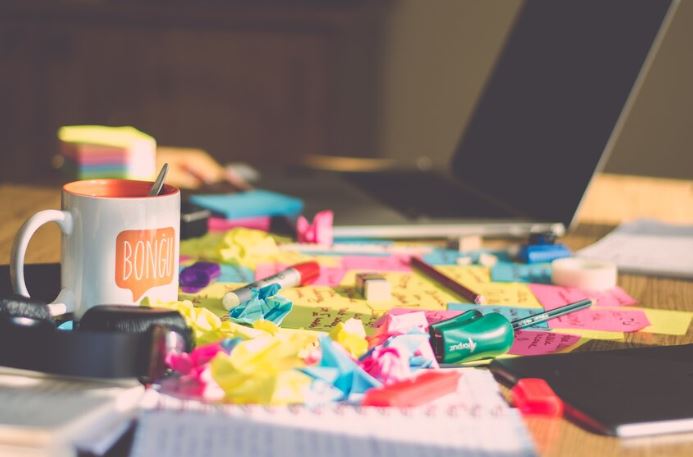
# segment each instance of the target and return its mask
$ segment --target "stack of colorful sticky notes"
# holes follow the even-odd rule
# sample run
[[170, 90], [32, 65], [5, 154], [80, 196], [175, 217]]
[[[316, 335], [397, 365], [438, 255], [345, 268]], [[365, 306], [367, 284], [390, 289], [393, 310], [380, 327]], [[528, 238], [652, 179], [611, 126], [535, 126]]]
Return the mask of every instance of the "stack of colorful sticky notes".
[[92, 125], [62, 126], [57, 133], [60, 143], [60, 152], [63, 159], [63, 170], [69, 177], [77, 179], [112, 178], [141, 179], [152, 180], [156, 172], [155, 166], [156, 142], [154, 138], [132, 127], [115, 127]]

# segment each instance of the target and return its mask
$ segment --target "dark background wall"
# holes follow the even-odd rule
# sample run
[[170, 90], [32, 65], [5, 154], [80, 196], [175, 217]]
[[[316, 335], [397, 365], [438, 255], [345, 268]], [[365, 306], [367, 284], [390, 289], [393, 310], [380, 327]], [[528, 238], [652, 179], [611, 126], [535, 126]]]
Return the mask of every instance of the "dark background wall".
[[[314, 154], [394, 157], [406, 164], [445, 165], [463, 130], [522, 1], [513, 0], [270, 1], [132, 1], [17, 0], [0, 2], [0, 179], [22, 179], [50, 174], [50, 160], [56, 150], [55, 132], [60, 124], [93, 123], [135, 126], [155, 136], [161, 145], [204, 147], [222, 162], [244, 160], [262, 167], [297, 162], [303, 154]], [[693, 0], [683, 0], [606, 168], [610, 172], [693, 178], [693, 52]]]

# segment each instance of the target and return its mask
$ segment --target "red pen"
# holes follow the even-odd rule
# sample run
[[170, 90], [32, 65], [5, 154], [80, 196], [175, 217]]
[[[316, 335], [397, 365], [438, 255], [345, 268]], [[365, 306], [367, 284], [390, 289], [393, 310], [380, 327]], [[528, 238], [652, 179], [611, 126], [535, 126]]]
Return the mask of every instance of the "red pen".
[[461, 374], [455, 371], [443, 370], [429, 370], [415, 378], [402, 381], [384, 387], [371, 389], [367, 391], [362, 402], [362, 406], [393, 407], [411, 407], [421, 405], [448, 394], [456, 391]]
[[276, 274], [249, 284], [233, 291], [227, 293], [223, 296], [222, 303], [227, 310], [232, 308], [252, 298], [252, 289], [259, 289], [271, 284], [278, 284], [282, 288], [308, 284], [316, 279], [319, 275], [320, 271], [320, 266], [315, 260], [294, 265]]

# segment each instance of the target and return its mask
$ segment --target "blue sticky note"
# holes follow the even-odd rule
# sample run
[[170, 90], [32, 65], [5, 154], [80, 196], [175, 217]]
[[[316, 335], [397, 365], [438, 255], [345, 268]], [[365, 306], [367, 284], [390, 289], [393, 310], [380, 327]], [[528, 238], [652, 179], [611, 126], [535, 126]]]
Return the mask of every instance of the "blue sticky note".
[[300, 199], [279, 193], [263, 190], [253, 190], [229, 194], [206, 194], [194, 195], [190, 197], [190, 202], [201, 207], [209, 210], [228, 219], [248, 218], [266, 216], [296, 216], [302, 213], [304, 203]]
[[499, 261], [511, 261], [509, 254], [505, 251], [482, 249], [483, 250], [470, 251], [462, 253], [457, 250], [440, 248], [436, 248], [423, 256], [423, 260], [429, 264], [438, 266], [447, 265], [457, 265], [457, 259], [461, 257], [471, 257], [473, 263], [478, 263], [481, 254], [491, 254], [497, 257]]
[[550, 263], [523, 264], [511, 262], [500, 261], [495, 264], [491, 270], [491, 279], [495, 282], [517, 282], [534, 283], [551, 284], [551, 267]]
[[[448, 310], [462, 311], [477, 310], [484, 314], [494, 312], [499, 313], [511, 321], [518, 319], [524, 318], [537, 313], [543, 312], [545, 310], [539, 307], [533, 308], [489, 305], [482, 305], [459, 303], [450, 303], [446, 306]], [[548, 322], [546, 321], [527, 327], [529, 329], [548, 329]]]

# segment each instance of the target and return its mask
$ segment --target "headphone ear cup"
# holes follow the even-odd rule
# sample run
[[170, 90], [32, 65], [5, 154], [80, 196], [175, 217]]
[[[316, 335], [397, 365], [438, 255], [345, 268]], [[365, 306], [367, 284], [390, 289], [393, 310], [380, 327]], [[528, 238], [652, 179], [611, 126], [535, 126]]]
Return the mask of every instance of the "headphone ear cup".
[[147, 333], [153, 325], [164, 326], [182, 335], [186, 344], [186, 350], [190, 350], [193, 346], [192, 333], [181, 314], [174, 310], [141, 306], [121, 305], [100, 305], [91, 308], [85, 312], [79, 322], [78, 329], [83, 331], [118, 332], [137, 334]]
[[19, 295], [10, 295], [12, 296], [0, 298], [0, 321], [31, 327], [39, 326], [55, 327], [55, 322], [50, 313], [47, 303], [27, 297]]

